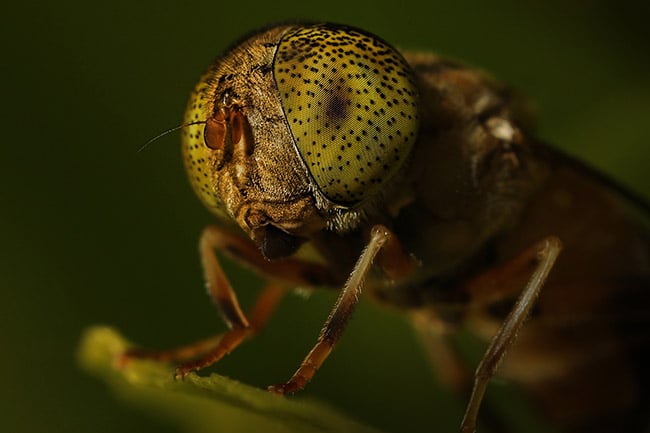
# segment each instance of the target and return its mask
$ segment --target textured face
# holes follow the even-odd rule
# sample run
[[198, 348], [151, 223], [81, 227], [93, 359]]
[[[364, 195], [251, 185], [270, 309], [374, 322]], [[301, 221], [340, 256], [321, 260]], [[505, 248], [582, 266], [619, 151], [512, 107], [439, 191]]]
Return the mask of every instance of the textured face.
[[356, 29], [328, 24], [279, 26], [256, 34], [233, 48], [218, 60], [199, 81], [190, 99], [185, 115], [183, 146], [185, 165], [194, 189], [205, 205], [225, 220], [235, 222], [260, 244], [267, 242], [270, 235], [306, 238], [325, 227], [342, 232], [358, 225], [366, 203], [394, 179], [394, 175], [404, 164], [415, 141], [418, 124], [417, 94], [411, 69], [397, 51], [376, 37]]
[[273, 66], [274, 74], [281, 102], [298, 151], [320, 191], [332, 202], [342, 205], [354, 205], [373, 194], [400, 168], [407, 157], [415, 140], [418, 125], [417, 94], [409, 66], [397, 51], [376, 37], [355, 29], [331, 25], [317, 25], [297, 28], [286, 33], [279, 43]]

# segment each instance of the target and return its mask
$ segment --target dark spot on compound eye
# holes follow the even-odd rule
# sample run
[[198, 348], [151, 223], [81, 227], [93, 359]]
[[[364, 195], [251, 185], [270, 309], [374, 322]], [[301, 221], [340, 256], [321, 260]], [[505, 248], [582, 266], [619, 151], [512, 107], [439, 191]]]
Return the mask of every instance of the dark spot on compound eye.
[[330, 95], [328, 95], [326, 103], [326, 116], [332, 121], [340, 121], [345, 119], [348, 115], [348, 104], [346, 99], [338, 92], [335, 92]]

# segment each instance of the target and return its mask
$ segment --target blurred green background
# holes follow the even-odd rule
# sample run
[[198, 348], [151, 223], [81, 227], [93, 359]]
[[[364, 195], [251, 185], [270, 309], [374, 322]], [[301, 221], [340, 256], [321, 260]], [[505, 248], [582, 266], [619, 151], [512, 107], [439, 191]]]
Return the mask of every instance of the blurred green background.
[[[649, 3], [565, 1], [523, 2], [517, 0], [412, 2], [376, 1], [280, 2], [179, 2], [114, 0], [110, 2], [16, 2], [3, 6], [2, 49], [3, 140], [0, 150], [0, 338], [0, 417], [5, 432], [174, 432], [174, 426], [115, 400], [102, 383], [78, 370], [74, 355], [82, 329], [95, 323], [113, 324], [136, 342], [163, 349], [224, 329], [204, 292], [196, 245], [199, 232], [212, 219], [191, 193], [180, 161], [178, 132], [162, 138], [141, 153], [136, 152], [148, 139], [180, 122], [186, 96], [201, 72], [222, 49], [245, 32], [270, 22], [298, 18], [343, 22], [364, 28], [401, 47], [434, 50], [485, 68], [513, 85], [537, 104], [540, 136], [608, 172], [646, 197], [650, 196], [650, 72], [647, 25], [650, 15]], [[440, 391], [407, 324], [396, 314], [365, 301], [333, 355], [304, 394], [325, 400], [362, 421], [391, 432], [449, 431], [460, 421], [461, 403]], [[283, 304], [267, 331], [232, 354], [214, 370], [260, 387], [286, 379], [310, 347], [334, 299], [332, 294], [316, 294], [307, 300], [292, 296]], [[228, 271], [247, 305], [260, 282], [233, 268]]]

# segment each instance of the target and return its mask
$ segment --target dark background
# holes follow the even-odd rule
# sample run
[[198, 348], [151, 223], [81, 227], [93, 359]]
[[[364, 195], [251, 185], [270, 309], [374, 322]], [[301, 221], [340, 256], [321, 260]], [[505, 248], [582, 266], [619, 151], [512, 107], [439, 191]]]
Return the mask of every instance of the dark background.
[[[2, 11], [2, 120], [0, 155], [0, 420], [6, 432], [175, 432], [174, 427], [115, 400], [102, 383], [80, 371], [74, 357], [81, 330], [96, 322], [113, 325], [138, 342], [162, 349], [224, 329], [204, 293], [197, 251], [198, 234], [212, 219], [194, 197], [184, 176], [179, 153], [178, 132], [160, 139], [143, 152], [136, 152], [149, 138], [180, 123], [186, 97], [201, 72], [224, 47], [244, 33], [270, 22], [295, 18], [335, 21], [366, 28], [400, 47], [435, 50], [489, 70], [531, 98], [537, 106], [541, 137], [588, 161], [648, 197], [650, 193], [648, 146], [650, 142], [650, 57], [648, 53], [648, 3], [567, 1], [523, 2], [514, 0], [413, 3], [405, 1], [342, 1], [287, 3], [262, 1], [216, 2], [112, 1], [13, 2]], [[460, 422], [460, 402], [439, 392], [415, 338], [399, 315], [365, 301], [337, 349], [305, 394], [323, 399], [359, 419], [389, 431], [427, 432], [434, 424], [448, 430]], [[286, 379], [309, 349], [333, 301], [333, 294], [316, 294], [310, 299], [288, 298], [264, 334], [238, 350], [214, 370], [260, 387]], [[235, 269], [229, 272], [246, 305], [259, 282]]]

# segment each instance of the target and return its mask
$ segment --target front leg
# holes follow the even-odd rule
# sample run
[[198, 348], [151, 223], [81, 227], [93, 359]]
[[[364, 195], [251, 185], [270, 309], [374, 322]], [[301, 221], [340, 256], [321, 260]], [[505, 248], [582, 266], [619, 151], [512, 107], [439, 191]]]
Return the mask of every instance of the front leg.
[[[177, 348], [161, 351], [150, 351], [139, 349], [132, 349], [121, 355], [121, 363], [127, 362], [131, 359], [151, 359], [161, 361], [189, 361], [179, 366], [176, 371], [176, 377], [185, 377], [189, 372], [210, 366], [232, 351], [248, 337], [256, 333], [265, 326], [286, 290], [287, 284], [308, 286], [321, 285], [332, 285], [336, 280], [326, 268], [318, 264], [291, 258], [273, 262], [264, 258], [257, 247], [248, 239], [216, 226], [208, 226], [202, 233], [199, 244], [199, 249], [204, 270], [208, 294], [229, 328], [227, 332]], [[225, 252], [243, 264], [267, 276], [271, 281], [260, 294], [253, 307], [249, 318], [243, 313], [235, 292], [222, 269], [214, 250]]]
[[269, 387], [269, 391], [279, 394], [293, 393], [302, 390], [327, 358], [338, 341], [357, 303], [367, 275], [371, 268], [375, 257], [381, 252], [379, 263], [387, 276], [404, 276], [413, 270], [415, 262], [403, 249], [397, 237], [388, 229], [381, 225], [376, 225], [371, 230], [369, 242], [361, 254], [320, 333], [315, 345], [305, 358], [298, 369], [288, 381], [282, 384]]

